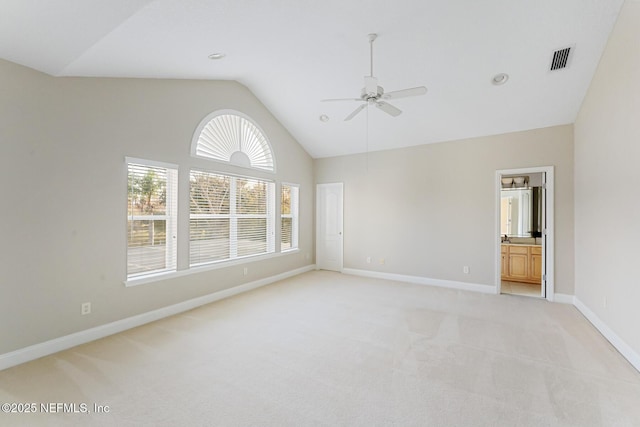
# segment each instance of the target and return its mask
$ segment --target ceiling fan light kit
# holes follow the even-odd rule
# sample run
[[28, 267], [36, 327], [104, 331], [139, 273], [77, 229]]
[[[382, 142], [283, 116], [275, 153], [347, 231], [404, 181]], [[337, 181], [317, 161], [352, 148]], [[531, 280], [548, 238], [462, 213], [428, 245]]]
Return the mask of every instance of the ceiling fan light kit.
[[384, 101], [388, 99], [398, 99], [407, 97], [423, 95], [427, 93], [427, 88], [423, 86], [399, 90], [385, 93], [383, 87], [378, 84], [378, 79], [374, 76], [373, 69], [373, 42], [377, 39], [377, 34], [373, 33], [368, 35], [370, 47], [370, 75], [364, 77], [364, 87], [362, 88], [360, 98], [323, 99], [322, 102], [341, 101], [351, 101], [364, 102], [343, 120], [347, 121], [351, 120], [369, 104], [374, 105], [379, 109], [392, 116], [397, 117], [403, 112], [396, 107]]

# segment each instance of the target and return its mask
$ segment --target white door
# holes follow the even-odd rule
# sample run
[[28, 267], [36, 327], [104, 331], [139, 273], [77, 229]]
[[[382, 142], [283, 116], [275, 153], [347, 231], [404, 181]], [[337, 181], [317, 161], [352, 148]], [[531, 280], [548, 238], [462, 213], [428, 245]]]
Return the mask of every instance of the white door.
[[343, 183], [332, 183], [330, 184], [318, 184], [316, 191], [316, 224], [316, 265], [318, 269], [330, 270], [341, 272], [343, 267]]
[[546, 263], [547, 249], [547, 205], [546, 201], [547, 193], [547, 181], [546, 172], [542, 172], [542, 192], [541, 196], [542, 202], [542, 248], [542, 266], [541, 270], [542, 274], [541, 289], [541, 298], [547, 298], [546, 268], [547, 262]]

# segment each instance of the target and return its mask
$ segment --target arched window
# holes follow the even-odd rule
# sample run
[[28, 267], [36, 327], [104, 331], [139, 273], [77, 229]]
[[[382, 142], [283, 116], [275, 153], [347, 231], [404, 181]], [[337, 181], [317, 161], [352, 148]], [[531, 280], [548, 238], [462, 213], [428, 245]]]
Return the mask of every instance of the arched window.
[[275, 172], [274, 158], [269, 142], [260, 128], [247, 117], [238, 112], [230, 110], [224, 110], [212, 113], [203, 120], [196, 130], [192, 143], [192, 154], [196, 156], [229, 163], [238, 166]]

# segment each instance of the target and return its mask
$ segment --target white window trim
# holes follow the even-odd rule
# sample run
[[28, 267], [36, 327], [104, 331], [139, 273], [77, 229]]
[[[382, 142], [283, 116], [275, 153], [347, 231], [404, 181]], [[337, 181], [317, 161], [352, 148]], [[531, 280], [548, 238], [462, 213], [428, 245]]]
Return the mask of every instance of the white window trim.
[[295, 254], [300, 252], [299, 248], [284, 252], [276, 252], [265, 254], [253, 255], [231, 260], [224, 260], [190, 267], [183, 270], [174, 271], [166, 273], [150, 274], [143, 277], [136, 277], [123, 281], [125, 287], [132, 287], [147, 284], [198, 274], [209, 271], [227, 268], [231, 267], [289, 255]]
[[164, 162], [145, 159], [132, 157], [125, 157], [125, 164], [133, 163], [155, 167], [173, 169], [179, 169], [179, 166], [177, 164]]

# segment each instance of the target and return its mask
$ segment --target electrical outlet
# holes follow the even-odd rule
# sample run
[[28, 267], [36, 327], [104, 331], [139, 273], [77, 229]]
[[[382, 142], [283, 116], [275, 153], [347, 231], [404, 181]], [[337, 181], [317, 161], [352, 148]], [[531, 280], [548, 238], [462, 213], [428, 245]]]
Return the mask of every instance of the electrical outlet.
[[464, 266], [463, 268], [463, 272], [464, 274], [468, 274], [470, 273], [470, 269], [469, 266]]
[[91, 313], [91, 304], [90, 302], [86, 302], [81, 304], [81, 315], [86, 315]]
[[369, 264], [371, 263], [371, 257], [366, 257], [366, 263]]
[[380, 258], [379, 260], [379, 264], [382, 265], [386, 264], [385, 263], [385, 259], [384, 258]]
[[243, 270], [243, 275], [246, 275], [244, 276], [248, 275], [248, 269], [246, 266]]
[[305, 256], [306, 260], [310, 260], [310, 254], [308, 253], [307, 252]]

